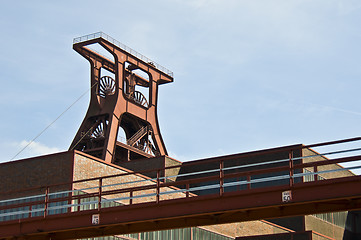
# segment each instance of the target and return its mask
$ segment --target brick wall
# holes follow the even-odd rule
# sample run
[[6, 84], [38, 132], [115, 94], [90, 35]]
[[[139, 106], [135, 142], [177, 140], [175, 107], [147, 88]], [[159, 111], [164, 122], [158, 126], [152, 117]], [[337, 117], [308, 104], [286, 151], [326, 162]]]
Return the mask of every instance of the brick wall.
[[[0, 183], [0, 199], [6, 199], [30, 195], [44, 193], [45, 189], [44, 186], [46, 186], [64, 183], [70, 183], [72, 179], [72, 164], [73, 152], [63, 152], [61, 153], [53, 154], [10, 162], [0, 164], [0, 176], [2, 176]], [[24, 189], [28, 189], [33, 188], [31, 191], [23, 191]], [[59, 189], [64, 189], [65, 186], [61, 186]], [[52, 190], [56, 190], [54, 187]]]
[[[83, 153], [77, 152], [74, 159], [74, 181], [78, 180], [101, 177], [129, 173], [132, 171], [116, 165], [106, 163]], [[102, 191], [105, 191], [151, 185], [155, 185], [156, 181], [147, 176], [140, 174], [132, 174], [102, 179], [102, 185], [105, 186], [109, 185], [109, 187], [103, 187]], [[156, 201], [156, 188], [133, 192], [133, 196], [141, 196], [133, 199], [133, 204], [138, 203]], [[99, 186], [99, 180], [93, 180], [74, 184], [74, 189], [81, 189]], [[168, 194], [160, 195], [160, 200], [180, 198], [184, 197], [185, 193], [172, 193]], [[104, 196], [104, 198], [119, 198], [130, 197], [130, 192], [122, 193]], [[160, 189], [160, 192], [166, 192], [174, 190], [175, 188], [164, 187]], [[123, 204], [129, 204], [129, 200], [116, 200]], [[90, 189], [85, 192], [94, 192], [99, 190], [97, 189]], [[144, 196], [149, 194], [154, 196]], [[115, 186], [114, 184], [119, 184]]]

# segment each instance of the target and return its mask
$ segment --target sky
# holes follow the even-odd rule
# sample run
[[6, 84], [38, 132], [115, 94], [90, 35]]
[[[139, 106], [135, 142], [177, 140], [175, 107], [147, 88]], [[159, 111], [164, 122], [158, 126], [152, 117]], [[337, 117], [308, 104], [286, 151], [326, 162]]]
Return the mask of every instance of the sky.
[[[174, 83], [159, 86], [158, 118], [163, 138], [170, 156], [179, 160], [184, 161], [302, 143], [309, 144], [361, 136], [361, 107], [360, 103], [361, 77], [361, 2], [357, 0], [197, 0], [87, 1], [81, 0], [47, 1], [35, 0], [30, 1], [2, 1], [0, 11], [0, 62], [1, 66], [0, 79], [2, 90], [0, 96], [1, 117], [0, 132], [0, 163], [29, 157], [67, 150], [85, 115], [89, 102], [90, 72], [88, 62], [72, 49], [73, 38], [101, 31], [107, 34], [174, 72]], [[84, 93], [87, 93], [53, 124], [49, 125]], [[19, 154], [28, 143], [46, 129], [35, 141]]]

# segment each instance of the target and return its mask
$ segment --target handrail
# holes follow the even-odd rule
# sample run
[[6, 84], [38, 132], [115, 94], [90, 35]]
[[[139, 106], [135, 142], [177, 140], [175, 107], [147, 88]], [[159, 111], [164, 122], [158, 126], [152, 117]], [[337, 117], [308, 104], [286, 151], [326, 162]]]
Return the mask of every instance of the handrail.
[[149, 63], [157, 69], [162, 72], [169, 76], [173, 77], [173, 72], [143, 55], [129, 47], [123, 44], [106, 34], [102, 32], [95, 32], [97, 33], [89, 34], [84, 36], [78, 37], [73, 39], [73, 44], [77, 44], [83, 42], [99, 38], [101, 38], [115, 45], [121, 49], [147, 63]]
[[[282, 166], [278, 167], [275, 167], [271, 169], [264, 169], [256, 170], [248, 172], [241, 172], [226, 174], [224, 175], [224, 179], [243, 177], [249, 175], [258, 175], [266, 173], [275, 172], [281, 172], [287, 170], [289, 166]], [[199, 178], [188, 180], [183, 180], [175, 182], [164, 182], [159, 185], [160, 188], [165, 187], [170, 187], [179, 185], [194, 184], [194, 183], [207, 182], [219, 179], [219, 177], [215, 175], [211, 176]], [[298, 164], [294, 166], [295, 169], [299, 168], [303, 168], [313, 166], [320, 166], [334, 164], [334, 162], [345, 162], [350, 160], [355, 161], [361, 160], [361, 156], [354, 156], [354, 157], [335, 159], [331, 162], [325, 161], [310, 163], [302, 164]], [[116, 190], [104, 191], [101, 193], [104, 195], [112, 195], [121, 193], [125, 193], [131, 191], [139, 191], [152, 189], [157, 185], [154, 181], [152, 185], [147, 185], [129, 188], [120, 189]], [[270, 177], [260, 178], [248, 181], [239, 181], [238, 185], [242, 185], [248, 183], [255, 183], [271, 181], [291, 178], [287, 175], [279, 175]], [[292, 178], [302, 177], [302, 176], [319, 174], [332, 172], [343, 171], [350, 169], [361, 168], [361, 166], [356, 166], [356, 167], [336, 169], [332, 170], [304, 173], [295, 174]], [[97, 193], [85, 193], [81, 195], [75, 195], [70, 198], [73, 199], [94, 197], [97, 196]], [[30, 198], [37, 198], [41, 197], [44, 198], [45, 194], [26, 197], [11, 199], [0, 201], [0, 203], [19, 200]], [[75, 190], [57, 192], [53, 193], [49, 193], [48, 195], [53, 195], [63, 193], [72, 193], [76, 191], [83, 191], [92, 189], [96, 189], [98, 187], [92, 187], [90, 188], [86, 188]], [[26, 206], [30, 204], [38, 204], [42, 203], [41, 199], [36, 201], [23, 203], [21, 204], [14, 204], [10, 207], [17, 207]], [[49, 199], [49, 203], [62, 201], [68, 199], [66, 196], [65, 198]], [[187, 190], [182, 189], [180, 191], [203, 190], [208, 187], [200, 187]], [[231, 182], [224, 185], [228, 186], [237, 185]], [[0, 210], [10, 206], [8, 205], [6, 206], [0, 206]], [[101, 187], [106, 187], [113, 186], [115, 185], [105, 185]], [[119, 185], [124, 184], [129, 184], [129, 182], [124, 183], [120, 183]], [[174, 191], [179, 191], [177, 189]]]
[[[220, 159], [219, 164], [217, 168], [170, 176], [161, 176], [161, 172], [169, 169], [182, 167], [180, 165], [155, 170], [157, 177], [153, 178], [146, 177], [140, 173], [126, 173], [110, 176], [73, 181], [72, 184], [67, 183], [63, 185], [67, 187], [72, 186], [74, 190], [68, 190], [64, 189], [53, 192], [49, 192], [50, 186], [44, 186], [40, 189], [46, 189], [45, 193], [36, 195], [11, 199], [0, 200], [0, 222], [2, 217], [6, 217], [16, 215], [23, 215], [25, 210], [25, 216], [32, 217], [34, 212], [39, 212], [39, 206], [35, 208], [33, 207], [39, 204], [44, 213], [45, 218], [48, 212], [56, 209], [67, 209], [66, 211], [75, 211], [71, 208], [82, 206], [94, 204], [101, 208], [103, 203], [120, 201], [123, 205], [125, 200], [130, 202], [126, 204], [135, 204], [133, 200], [138, 199], [151, 198], [145, 201], [150, 203], [156, 199], [156, 203], [162, 200], [161, 196], [172, 198], [181, 198], [196, 197], [198, 193], [207, 190], [218, 192], [213, 189], [220, 189], [219, 194], [223, 194], [225, 188], [247, 186], [243, 189], [250, 189], [254, 188], [255, 184], [268, 183], [279, 181], [277, 184], [292, 186], [302, 183], [305, 176], [313, 176], [316, 181], [318, 174], [323, 174], [335, 172], [352, 170], [361, 168], [361, 155], [355, 155], [330, 159], [324, 158], [322, 154], [314, 154], [316, 155], [298, 157], [292, 158], [292, 153], [289, 159], [278, 159], [274, 161], [270, 161], [229, 167], [224, 167], [224, 160]], [[113, 178], [126, 177], [131, 175], [136, 178], [128, 182], [122, 182], [107, 184], [103, 183], [105, 179]], [[319, 168], [322, 166], [329, 165], [335, 165], [347, 162], [353, 162], [358, 164], [351, 167], [345, 168], [339, 167], [332, 169]], [[326, 153], [329, 154], [361, 151], [360, 147], [346, 150], [339, 150]], [[319, 161], [308, 162], [298, 161], [300, 160], [315, 156], [321, 157]], [[165, 181], [177, 176], [181, 178], [187, 176], [192, 176], [192, 178], [169, 181]], [[313, 168], [313, 172], [304, 172], [306, 168]], [[88, 199], [93, 197], [99, 199], [96, 201]], [[76, 184], [83, 184], [82, 187], [76, 187]], [[294, 181], [294, 179], [301, 179], [301, 181]], [[57, 203], [61, 206], [52, 206]], [[55, 185], [57, 190], [60, 185]], [[106, 191], [105, 188], [112, 188]], [[80, 192], [82, 194], [74, 194]], [[275, 166], [272, 164], [279, 164]]]
[[345, 143], [349, 142], [360, 141], [361, 139], [361, 137], [355, 137], [353, 138], [343, 139], [341, 140], [331, 141], [320, 143], [312, 144], [303, 146], [305, 147], [303, 148], [310, 148], [323, 146], [330, 145]]
[[[139, 171], [135, 171], [117, 174], [100, 177], [96, 177], [87, 179], [77, 180], [69, 182], [65, 182], [60, 184], [55, 184], [47, 186], [31, 187], [33, 188], [24, 189], [20, 190], [23, 191], [21, 192], [30, 190], [43, 189], [47, 187], [56, 187], [70, 185], [83, 182], [92, 181], [96, 181], [100, 179], [98, 178], [106, 179], [125, 176], [130, 175], [140, 175], [145, 179], [139, 182], [152, 180], [156, 180], [156, 178], [148, 178], [147, 175], [149, 173], [159, 171], [164, 171], [179, 168], [185, 165], [187, 167], [197, 165], [206, 164], [214, 162], [219, 162], [222, 157], [215, 157], [217, 158], [206, 159], [206, 162], [201, 162], [197, 161], [190, 164], [186, 163], [158, 169], [152, 169]], [[287, 149], [291, 151], [299, 150], [298, 145], [288, 147], [284, 147], [273, 149], [269, 151], [260, 151], [245, 153], [235, 155], [223, 156], [228, 160], [232, 160], [239, 159], [247, 157], [255, 157], [269, 154], [270, 153], [276, 153], [282, 151], [286, 151], [282, 149]], [[225, 171], [235, 169], [253, 167], [270, 164], [274, 164], [283, 162], [287, 162], [290, 160], [287, 158], [264, 162], [222, 168]], [[210, 170], [206, 170], [164, 177], [160, 177], [161, 180], [169, 178], [180, 177], [209, 173], [219, 171], [216, 169], [212, 169]], [[322, 154], [318, 154], [307, 156], [297, 157], [291, 159], [293, 160], [300, 160], [313, 157], [329, 155], [340, 153], [341, 151], [335, 151], [333, 152], [329, 152]], [[349, 139], [330, 142], [329, 145], [347, 141], [357, 141], [361, 140], [361, 138], [352, 138], [354, 139]], [[343, 152], [358, 151], [359, 147], [355, 149], [347, 150], [342, 151]], [[11, 194], [19, 191], [10, 191], [2, 194]], [[301, 148], [307, 148], [312, 145], [308, 145]], [[321, 144], [313, 144], [316, 145], [320, 145], [325, 146], [322, 142]], [[136, 182], [129, 182], [132, 183], [138, 183]]]
[[[291, 178], [287, 175], [276, 175], [276, 176], [254, 179], [249, 181], [247, 180], [225, 183], [224, 187], [264, 182], [268, 182]], [[166, 187], [189, 184], [200, 182], [206, 182], [219, 179], [218, 175], [206, 177], [170, 183], [163, 183], [159, 185], [158, 188]], [[151, 185], [141, 186], [137, 187], [106, 191], [101, 192], [103, 196], [131, 192], [153, 189], [157, 187], [155, 183]], [[173, 190], [157, 193], [160, 195], [177, 193], [178, 192], [185, 192], [196, 191], [219, 188], [221, 184], [210, 184], [210, 185], [194, 187], [187, 189], [182, 189], [176, 188]], [[57, 202], [78, 199], [82, 199], [99, 196], [97, 192], [93, 193], [87, 193], [80, 195], [73, 195], [69, 197], [62, 197], [55, 199], [49, 199], [48, 203], [52, 203]], [[224, 179], [233, 178], [253, 174], [255, 175], [267, 172], [265, 168], [261, 170], [256, 170], [251, 173], [249, 172], [243, 172], [227, 174], [224, 175]], [[100, 202], [102, 203], [111, 201], [128, 200], [138, 198], [156, 196], [156, 193], [151, 193], [149, 194], [142, 194], [137, 196], [116, 198], [112, 199], [105, 199]], [[16, 204], [0, 207], [0, 211], [8, 208], [15, 208], [34, 205], [45, 203], [39, 200], [34, 202], [28, 202], [20, 204]], [[314, 175], [334, 171], [343, 171], [346, 169], [335, 169], [337, 170], [325, 171], [321, 171], [313, 173], [307, 173], [307, 175]], [[288, 168], [286, 166], [282, 167], [276, 167], [268, 170], [269, 173], [271, 169], [274, 172], [283, 171]], [[8, 213], [0, 214], [0, 217], [19, 214], [19, 210], [10, 214]], [[87, 205], [96, 203], [96, 201], [89, 201], [79, 204], [81, 205]], [[68, 208], [70, 205], [56, 206], [56, 208]], [[308, 166], [308, 164], [295, 165], [295, 169], [301, 166]], [[319, 166], [325, 165], [327, 161], [323, 161], [318, 164]], [[359, 155], [357, 158], [348, 158], [352, 160], [357, 160], [361, 159]], [[306, 174], [300, 174], [292, 177], [301, 177]], [[40, 211], [39, 209], [29, 211], [29, 212]], [[55, 207], [50, 207], [46, 210], [51, 210]], [[85, 189], [81, 189], [79, 190], [72, 190], [75, 191], [80, 191]], [[30, 196], [34, 198], [38, 196]], [[361, 169], [361, 166], [356, 167]], [[44, 194], [39, 196], [44, 197]]]

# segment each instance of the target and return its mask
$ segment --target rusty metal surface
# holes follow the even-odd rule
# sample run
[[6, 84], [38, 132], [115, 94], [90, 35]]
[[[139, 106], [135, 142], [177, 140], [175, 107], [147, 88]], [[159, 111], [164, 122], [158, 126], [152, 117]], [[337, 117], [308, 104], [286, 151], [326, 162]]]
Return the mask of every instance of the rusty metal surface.
[[[74, 39], [73, 49], [89, 61], [91, 70], [91, 97], [88, 111], [69, 149], [83, 151], [89, 154], [102, 159], [109, 163], [114, 163], [131, 160], [133, 156], [139, 156], [130, 149], [124, 149], [121, 144], [117, 144], [117, 135], [120, 127], [124, 130], [127, 140], [132, 139], [131, 146], [141, 150], [151, 156], [168, 155], [159, 128], [157, 116], [157, 105], [158, 85], [173, 82], [173, 73], [161, 66], [103, 33], [97, 33]], [[93, 44], [101, 47], [115, 59], [113, 60], [92, 49]], [[149, 95], [148, 99], [141, 91], [137, 91], [137, 87], [145, 88]], [[148, 129], [145, 133], [135, 138], [136, 133], [143, 128]]]
[[[288, 159], [279, 159], [266, 163], [270, 167], [255, 169], [252, 164], [252, 170], [248, 171], [250, 166], [228, 166], [224, 164], [236, 156], [230, 156], [220, 157], [203, 161], [196, 161], [189, 164], [194, 166], [208, 164], [215, 161], [217, 168], [204, 170], [187, 174], [196, 177], [175, 179], [171, 175], [168, 180], [160, 174], [164, 170], [180, 167], [174, 166], [155, 170], [157, 174], [155, 178], [144, 177], [141, 173], [127, 173], [73, 182], [73, 186], [82, 186], [83, 195], [69, 194], [65, 197], [49, 198], [49, 191], [45, 192], [45, 210], [43, 216], [35, 217], [30, 213], [22, 219], [0, 222], [0, 239], [25, 236], [29, 239], [46, 239], [50, 237], [57, 239], [66, 239], [148, 231], [195, 226], [225, 223], [330, 212], [361, 209], [361, 176], [348, 173], [328, 179], [305, 182], [304, 177], [322, 176], [326, 171], [338, 172], [346, 170], [340, 167], [324, 170], [323, 166], [335, 166], [339, 163], [353, 163], [353, 168], [360, 167], [361, 155], [354, 154], [350, 156], [327, 159], [317, 154], [311, 157], [322, 157], [319, 161], [308, 162], [298, 161], [298, 159], [309, 159], [310, 156], [295, 157]], [[240, 158], [250, 155], [259, 157], [266, 156], [271, 153], [287, 149], [288, 155], [292, 157], [295, 150], [299, 150], [299, 146], [289, 147], [238, 155]], [[129, 182], [130, 185], [118, 184], [110, 186], [105, 184], [107, 179], [123, 177], [127, 178], [133, 175], [137, 176], [136, 182]], [[51, 208], [51, 203], [66, 201], [70, 204], [63, 206], [68, 212], [52, 215], [46, 214]], [[14, 209], [41, 203], [28, 201], [29, 202], [0, 206], [0, 210]], [[102, 206], [103, 201], [118, 201], [123, 206], [106, 207]], [[95, 209], [87, 210], [80, 210], [80, 204], [95, 204]], [[96, 224], [92, 223], [93, 215], [98, 215], [100, 220]], [[96, 198], [95, 203], [86, 203], [90, 197]], [[314, 168], [316, 172], [306, 172], [302, 170]], [[275, 166], [273, 162], [285, 162], [280, 166]], [[239, 168], [246, 168], [246, 171], [233, 171]], [[342, 151], [355, 152], [359, 148]], [[255, 166], [263, 166], [264, 163], [259, 163]]]
[[[147, 231], [193, 226], [216, 224], [251, 220], [293, 216], [324, 212], [361, 209], [361, 177], [357, 176], [348, 179], [328, 180], [316, 183], [304, 183], [293, 187], [293, 200], [289, 203], [282, 203], [281, 198], [282, 192], [290, 188], [284, 187], [278, 187], [259, 190], [248, 190], [241, 193], [225, 193], [221, 196], [204, 196], [153, 203], [115, 207], [106, 209], [64, 214], [57, 216], [49, 216], [45, 218], [38, 218], [21, 220], [0, 224], [1, 239], [5, 239], [14, 236], [26, 236], [26, 239], [45, 239], [50, 236], [55, 239], [66, 239], [90, 237]], [[91, 221], [93, 214], [100, 214], [100, 225], [92, 225]]]

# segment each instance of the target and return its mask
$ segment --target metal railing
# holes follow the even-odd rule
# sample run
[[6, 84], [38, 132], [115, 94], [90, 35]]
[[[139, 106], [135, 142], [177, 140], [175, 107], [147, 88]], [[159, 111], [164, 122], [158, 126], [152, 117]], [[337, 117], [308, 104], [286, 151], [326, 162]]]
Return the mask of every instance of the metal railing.
[[[319, 179], [335, 178], [359, 175], [348, 172], [361, 169], [361, 147], [352, 147], [342, 150], [328, 151], [324, 154], [311, 150], [307, 146], [299, 147], [269, 151], [251, 154], [220, 157], [181, 165], [133, 173], [124, 173], [115, 175], [75, 181], [62, 185], [44, 186], [44, 193], [17, 198], [0, 200], [0, 222], [18, 219], [43, 216], [95, 209], [152, 202], [158, 203], [165, 200], [196, 197], [200, 195], [219, 194], [220, 196], [228, 192], [249, 190], [262, 188], [266, 189], [271, 186], [293, 186], [299, 184], [307, 184], [310, 179], [314, 181], [326, 181]], [[277, 159], [264, 162], [242, 164], [231, 166], [224, 166], [228, 162], [234, 160], [240, 160], [257, 157], [261, 158], [271, 153], [288, 153], [288, 158]], [[192, 172], [175, 174], [166, 174], [182, 167], [205, 166], [213, 165], [218, 167], [211, 169], [200, 170]], [[307, 149], [312, 155], [293, 157], [294, 154]], [[325, 155], [329, 156], [346, 153], [350, 155], [328, 160]], [[342, 141], [342, 143], [354, 143], [359, 142], [361, 138]], [[337, 164], [354, 163], [348, 167], [342, 167]], [[56, 190], [71, 186], [71, 190]], [[146, 177], [152, 172], [157, 177]], [[333, 145], [328, 143], [317, 147]], [[343, 171], [341, 175], [334, 175]], [[312, 162], [309, 158], [315, 158]], [[306, 177], [308, 181], [304, 181]]]
[[172, 77], [173, 77], [173, 72], [143, 55], [129, 47], [120, 42], [106, 34], [102, 32], [98, 32], [96, 33], [95, 33], [79, 37], [73, 39], [73, 44], [75, 44], [95, 39], [100, 38], [104, 39], [113, 44], [121, 49], [143, 61], [152, 65], [157, 69], [162, 72]]

